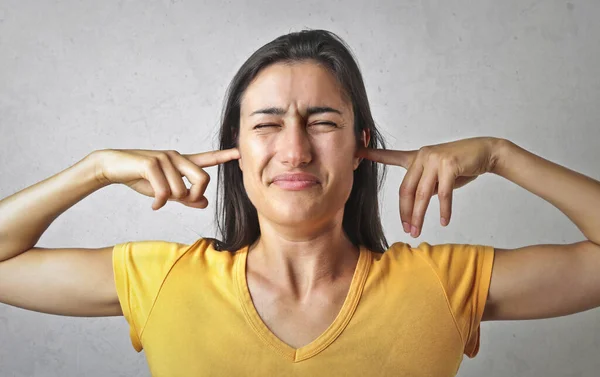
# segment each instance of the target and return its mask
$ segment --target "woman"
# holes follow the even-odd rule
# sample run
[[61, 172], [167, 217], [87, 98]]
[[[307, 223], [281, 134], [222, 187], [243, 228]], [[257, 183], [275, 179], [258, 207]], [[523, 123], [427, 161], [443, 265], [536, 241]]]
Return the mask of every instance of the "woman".
[[[547, 318], [581, 311], [600, 306], [600, 182], [533, 155], [510, 141], [491, 137], [470, 138], [408, 151], [385, 150], [372, 118], [360, 71], [345, 44], [331, 32], [316, 30], [285, 35], [263, 46], [247, 60], [231, 82], [225, 104], [218, 151], [183, 156], [175, 151], [97, 150], [75, 165], [0, 202], [0, 302], [42, 312], [76, 316], [124, 315], [130, 326], [130, 337], [137, 352], [144, 348], [153, 376], [246, 375], [350, 376], [356, 375], [455, 376], [464, 354], [474, 358], [479, 348], [479, 325], [482, 320]], [[400, 241], [388, 246], [380, 223], [377, 194], [381, 181], [377, 164], [404, 166], [408, 170], [400, 188], [400, 214], [405, 231], [418, 238], [430, 198], [439, 195], [442, 225], [449, 225], [453, 190], [488, 172], [500, 175], [555, 205], [577, 225], [588, 240], [568, 245], [533, 245], [510, 251], [489, 246], [421, 243], [416, 249]], [[154, 199], [153, 209], [157, 210], [170, 200], [196, 208], [207, 208], [208, 201], [204, 194], [209, 178], [202, 168], [219, 164], [220, 194], [217, 207], [222, 240], [203, 238], [190, 245], [161, 241], [128, 242], [100, 249], [42, 249], [33, 246], [55, 218], [90, 193], [118, 182]], [[189, 189], [183, 184], [183, 175], [192, 183]]]

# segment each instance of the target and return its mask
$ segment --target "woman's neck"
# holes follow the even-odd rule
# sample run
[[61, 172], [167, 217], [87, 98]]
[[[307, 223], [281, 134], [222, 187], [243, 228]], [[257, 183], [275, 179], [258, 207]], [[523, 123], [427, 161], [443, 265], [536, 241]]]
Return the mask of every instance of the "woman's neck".
[[309, 296], [314, 292], [331, 285], [341, 279], [347, 279], [352, 276], [358, 260], [359, 248], [353, 245], [344, 233], [340, 221], [312, 232], [300, 232], [300, 227], [291, 227], [287, 229], [280, 227], [264, 226], [265, 222], [261, 222], [261, 236], [249, 249], [247, 265], [254, 273], [258, 273], [272, 284], [294, 296], [300, 301]]

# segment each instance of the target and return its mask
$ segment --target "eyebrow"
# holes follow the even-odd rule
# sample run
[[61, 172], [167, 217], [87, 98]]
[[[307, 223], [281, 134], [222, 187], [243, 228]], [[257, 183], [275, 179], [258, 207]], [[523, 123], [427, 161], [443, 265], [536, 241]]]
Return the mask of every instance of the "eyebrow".
[[[342, 115], [342, 112], [334, 108], [326, 106], [319, 107], [309, 107], [307, 110], [307, 115], [309, 116], [314, 114], [329, 113], [336, 113]], [[249, 115], [263, 114], [278, 115], [283, 115], [286, 113], [285, 109], [276, 107], [270, 107], [255, 111]]]

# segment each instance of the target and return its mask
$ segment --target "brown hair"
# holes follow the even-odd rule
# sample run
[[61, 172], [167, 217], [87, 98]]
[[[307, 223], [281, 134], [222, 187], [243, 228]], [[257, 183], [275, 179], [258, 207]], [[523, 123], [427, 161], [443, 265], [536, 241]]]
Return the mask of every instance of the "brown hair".
[[[333, 33], [325, 30], [305, 30], [281, 36], [263, 46], [251, 55], [234, 76], [227, 90], [224, 105], [219, 136], [220, 149], [237, 148], [240, 122], [240, 109], [242, 96], [248, 86], [261, 70], [270, 65], [278, 62], [291, 63], [309, 60], [315, 61], [328, 69], [337, 79], [353, 106], [355, 134], [359, 143], [362, 129], [369, 129], [371, 137], [368, 147], [385, 149], [385, 143], [373, 120], [361, 72], [349, 48], [342, 39]], [[249, 199], [244, 187], [242, 173], [236, 160], [218, 166], [216, 219], [218, 232], [222, 234], [222, 240], [212, 239], [214, 249], [235, 251], [256, 241], [260, 235], [260, 231], [256, 209]], [[374, 252], [383, 252], [389, 247], [384, 235], [379, 212], [378, 193], [385, 177], [385, 165], [380, 172], [380, 166], [370, 160], [363, 160], [354, 172], [354, 184], [345, 206], [342, 226], [349, 240], [356, 246], [363, 245]]]

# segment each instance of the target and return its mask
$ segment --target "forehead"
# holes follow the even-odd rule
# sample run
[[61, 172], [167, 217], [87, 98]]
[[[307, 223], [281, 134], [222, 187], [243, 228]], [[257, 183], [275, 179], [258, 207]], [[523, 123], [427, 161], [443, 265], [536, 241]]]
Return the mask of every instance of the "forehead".
[[306, 62], [282, 63], [275, 63], [263, 69], [250, 84], [243, 95], [241, 103], [241, 116], [248, 115], [255, 110], [267, 107], [279, 107], [287, 109], [291, 106], [301, 109], [313, 106], [328, 106], [339, 109], [348, 108], [348, 104], [343, 93], [343, 89], [333, 74], [328, 70], [315, 62], [305, 61]]

